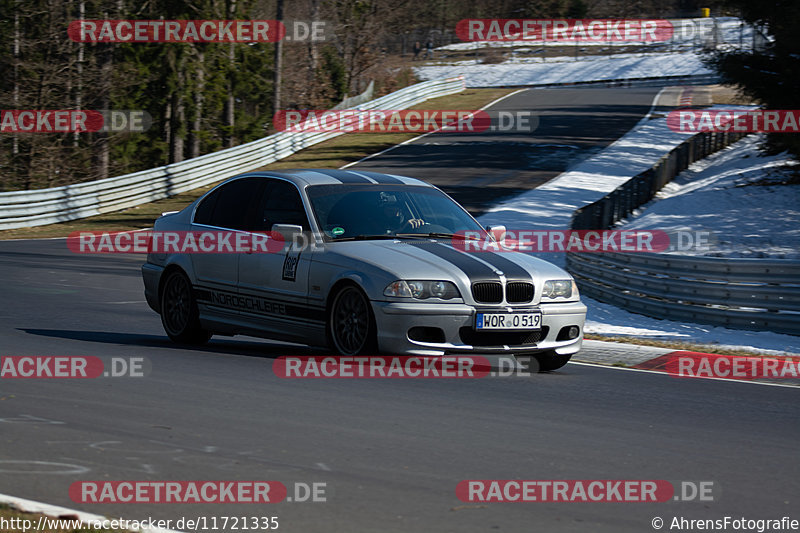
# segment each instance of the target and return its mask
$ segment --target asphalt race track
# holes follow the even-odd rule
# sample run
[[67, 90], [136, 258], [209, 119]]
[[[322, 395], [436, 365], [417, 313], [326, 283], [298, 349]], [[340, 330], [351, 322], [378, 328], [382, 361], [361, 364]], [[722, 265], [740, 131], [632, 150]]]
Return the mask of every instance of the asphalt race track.
[[545, 183], [578, 162], [597, 152], [629, 131], [647, 113], [660, 88], [633, 89], [605, 88], [531, 89], [518, 92], [498, 102], [487, 110], [494, 116], [501, 112], [511, 113], [519, 111], [531, 112], [536, 126], [531, 132], [499, 131], [479, 133], [444, 132], [427, 135], [360, 162], [351, 168], [398, 174], [406, 174], [423, 179], [441, 188], [477, 216], [494, 203]]
[[[696, 379], [676, 379], [666, 375], [574, 364], [550, 374], [469, 380], [290, 380], [278, 378], [271, 369], [276, 356], [313, 353], [306, 348], [242, 337], [216, 337], [203, 349], [173, 345], [164, 334], [158, 317], [145, 304], [139, 270], [143, 256], [77, 255], [68, 251], [64, 240], [0, 241], [0, 336], [3, 355], [78, 355], [145, 359], [148, 375], [138, 378], [0, 380], [0, 493], [130, 519], [229, 516], [278, 516], [282, 532], [480, 532], [491, 531], [648, 532], [653, 518], [717, 519], [727, 516], [760, 519], [798, 516], [800, 413], [796, 388]], [[275, 480], [292, 489], [295, 483], [325, 483], [327, 502], [285, 502], [268, 505], [75, 504], [68, 496], [69, 484], [81, 480]], [[466, 479], [598, 479], [714, 482], [714, 501], [648, 503], [464, 503], [455, 496], [456, 484]], [[599, 99], [627, 102], [645, 114], [654, 93], [642, 90], [642, 104], [634, 104], [633, 91], [597, 91]], [[423, 163], [404, 172], [427, 177]], [[506, 184], [498, 177], [499, 190], [525, 185]]]

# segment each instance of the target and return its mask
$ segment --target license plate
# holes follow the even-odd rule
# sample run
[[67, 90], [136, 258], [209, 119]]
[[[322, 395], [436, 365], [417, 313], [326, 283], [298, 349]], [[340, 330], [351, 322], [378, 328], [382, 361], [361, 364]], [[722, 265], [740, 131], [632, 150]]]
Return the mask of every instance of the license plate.
[[529, 313], [477, 313], [476, 322], [476, 330], [535, 330], [541, 328], [541, 312], [531, 312]]

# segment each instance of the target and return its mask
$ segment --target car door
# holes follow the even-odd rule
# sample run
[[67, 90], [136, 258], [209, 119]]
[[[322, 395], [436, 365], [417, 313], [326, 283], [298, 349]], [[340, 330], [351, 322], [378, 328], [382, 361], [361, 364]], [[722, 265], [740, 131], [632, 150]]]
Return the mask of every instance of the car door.
[[[246, 231], [253, 223], [255, 211], [266, 184], [264, 178], [250, 177], [229, 181], [216, 188], [201, 201], [195, 211], [192, 227], [193, 231], [213, 231], [217, 232], [232, 231], [236, 233]], [[238, 317], [242, 301], [237, 297], [238, 265], [241, 253], [193, 253], [191, 259], [196, 279], [195, 290], [201, 314], [217, 318], [231, 318]]]
[[[310, 330], [321, 327], [324, 322], [324, 310], [308, 307], [308, 278], [312, 249], [303, 245], [298, 238], [298, 245], [286, 245], [282, 251], [271, 253], [242, 253], [239, 260], [238, 289], [240, 295], [253, 303], [252, 308], [241, 310], [243, 319], [282, 337], [306, 338]], [[266, 178], [267, 184], [256, 212], [256, 221], [252, 231], [270, 232], [275, 224], [288, 224], [302, 227], [307, 241], [310, 229], [309, 220], [298, 188], [291, 182], [275, 178]]]

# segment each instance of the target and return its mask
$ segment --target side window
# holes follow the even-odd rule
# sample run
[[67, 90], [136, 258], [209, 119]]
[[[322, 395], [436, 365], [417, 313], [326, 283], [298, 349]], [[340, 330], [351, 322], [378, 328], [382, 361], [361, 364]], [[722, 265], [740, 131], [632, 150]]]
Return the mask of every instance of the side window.
[[270, 231], [274, 224], [286, 224], [299, 225], [307, 232], [310, 228], [308, 220], [299, 191], [292, 183], [278, 180], [270, 180], [265, 192], [261, 207], [257, 212], [257, 219], [255, 225], [255, 231]]
[[209, 225], [211, 224], [211, 220], [213, 213], [221, 188], [217, 188], [203, 199], [199, 204], [195, 211], [194, 219], [194, 223]]
[[229, 229], [247, 230], [251, 228], [259, 199], [267, 181], [263, 178], [242, 178], [230, 182], [216, 189], [213, 193], [203, 200], [196, 210], [194, 222]]

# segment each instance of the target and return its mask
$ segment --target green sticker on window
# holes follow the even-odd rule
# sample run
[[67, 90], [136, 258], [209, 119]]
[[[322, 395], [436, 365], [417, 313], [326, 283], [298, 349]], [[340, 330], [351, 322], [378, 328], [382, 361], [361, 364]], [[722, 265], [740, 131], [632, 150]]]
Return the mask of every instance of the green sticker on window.
[[344, 228], [340, 227], [334, 227], [331, 231], [332, 235], [335, 236], [339, 236], [345, 233], [345, 232]]

